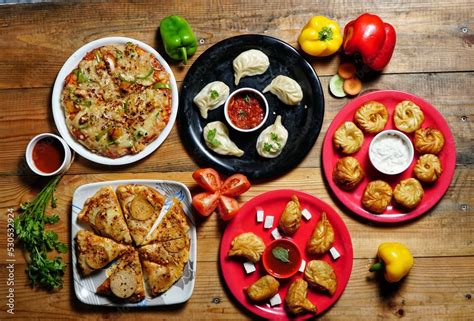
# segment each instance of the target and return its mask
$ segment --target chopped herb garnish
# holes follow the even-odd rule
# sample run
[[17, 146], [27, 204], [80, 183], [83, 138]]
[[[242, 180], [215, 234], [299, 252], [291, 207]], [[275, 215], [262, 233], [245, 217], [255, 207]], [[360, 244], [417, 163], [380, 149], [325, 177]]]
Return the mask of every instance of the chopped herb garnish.
[[211, 99], [215, 99], [219, 97], [219, 93], [215, 90], [211, 90], [210, 95], [210, 97]]
[[89, 82], [89, 80], [85, 74], [79, 69], [75, 69], [73, 72], [76, 76], [79, 83], [82, 83]]
[[239, 110], [238, 113], [239, 117], [246, 117], [247, 115], [247, 113], [243, 110]]
[[272, 254], [274, 257], [282, 262], [286, 263], [290, 263], [289, 256], [289, 250], [285, 249], [281, 247], [274, 247], [276, 248], [272, 249]]
[[264, 146], [263, 147], [264, 151], [269, 152], [271, 151], [273, 146], [272, 144], [264, 143]]
[[247, 104], [248, 103], [250, 102], [250, 98], [247, 94], [244, 98], [244, 100]]
[[123, 55], [121, 51], [117, 49], [115, 51], [115, 58], [117, 59], [121, 59]]
[[276, 141], [278, 141], [279, 137], [278, 134], [277, 134], [273, 132], [271, 132], [271, 140]]
[[215, 138], [217, 133], [217, 129], [215, 128], [213, 129], [208, 131], [207, 136], [208, 142], [214, 147], [218, 147], [221, 143]]

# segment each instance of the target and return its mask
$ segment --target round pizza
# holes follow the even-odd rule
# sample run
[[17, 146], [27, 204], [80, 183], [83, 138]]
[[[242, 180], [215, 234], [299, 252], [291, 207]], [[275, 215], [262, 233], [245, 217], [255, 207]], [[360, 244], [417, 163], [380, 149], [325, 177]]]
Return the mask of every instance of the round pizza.
[[92, 152], [111, 158], [116, 158], [131, 154], [137, 154], [158, 137], [167, 124], [171, 115], [172, 97], [170, 83], [170, 76], [155, 56], [129, 41], [125, 44], [116, 44], [103, 46], [88, 52], [73, 71], [66, 77], [64, 86], [61, 96], [61, 105], [64, 111], [67, 127], [74, 138]]

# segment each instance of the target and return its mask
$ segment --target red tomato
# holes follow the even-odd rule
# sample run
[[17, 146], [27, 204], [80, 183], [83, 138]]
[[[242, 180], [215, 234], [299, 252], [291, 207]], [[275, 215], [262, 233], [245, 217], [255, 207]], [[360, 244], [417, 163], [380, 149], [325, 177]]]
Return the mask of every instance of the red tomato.
[[198, 184], [207, 191], [215, 193], [221, 189], [221, 180], [218, 173], [213, 169], [211, 168], [202, 168], [204, 169], [199, 169], [195, 171], [192, 175], [193, 178], [196, 182]]
[[192, 204], [197, 211], [202, 215], [204, 216], [208, 216], [215, 211], [216, 207], [218, 206], [219, 200], [219, 196], [220, 196], [218, 192], [214, 193], [204, 192], [193, 196], [192, 200]]
[[247, 191], [250, 187], [251, 186], [249, 181], [248, 181], [247, 177], [241, 174], [234, 174], [226, 179], [223, 185], [222, 184], [221, 192], [223, 195], [232, 196], [237, 196], [242, 194]]
[[221, 218], [226, 221], [231, 219], [238, 213], [239, 209], [239, 205], [237, 201], [234, 198], [221, 195], [219, 199], [218, 208]]

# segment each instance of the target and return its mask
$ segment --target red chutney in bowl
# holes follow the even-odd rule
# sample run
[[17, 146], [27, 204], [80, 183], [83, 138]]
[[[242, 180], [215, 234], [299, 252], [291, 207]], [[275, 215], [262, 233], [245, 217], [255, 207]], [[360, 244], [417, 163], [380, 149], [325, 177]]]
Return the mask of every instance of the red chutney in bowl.
[[243, 91], [236, 94], [230, 98], [228, 105], [227, 113], [229, 118], [233, 125], [241, 129], [252, 129], [256, 127], [261, 124], [264, 119], [265, 114], [265, 110], [264, 103], [258, 96], [251, 92]]
[[[271, 275], [277, 278], [283, 279], [288, 278], [294, 275], [299, 269], [301, 264], [302, 258], [300, 250], [296, 244], [291, 240], [286, 238], [282, 238], [274, 241], [267, 246], [264, 252], [262, 257], [263, 265], [266, 271]], [[273, 252], [275, 249], [279, 249], [276, 251], [286, 251], [288, 254], [283, 256], [289, 260], [282, 259], [278, 258], [279, 255]]]

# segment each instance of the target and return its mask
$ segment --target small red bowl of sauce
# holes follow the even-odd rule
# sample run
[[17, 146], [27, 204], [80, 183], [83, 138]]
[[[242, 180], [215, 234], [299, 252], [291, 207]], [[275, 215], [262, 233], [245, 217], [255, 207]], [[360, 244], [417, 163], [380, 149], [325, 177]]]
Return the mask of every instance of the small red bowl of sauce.
[[264, 251], [262, 259], [263, 265], [268, 274], [280, 279], [288, 278], [294, 275], [299, 270], [302, 260], [302, 255], [300, 250], [296, 243], [294, 243], [291, 239], [285, 238], [280, 238], [282, 239], [275, 240], [269, 244]]
[[63, 172], [68, 169], [70, 164], [72, 161], [72, 155], [71, 151], [66, 143], [63, 139], [56, 135], [47, 133], [36, 135], [29, 143], [26, 150], [26, 160], [31, 170], [35, 173], [42, 176], [52, 176]]
[[268, 116], [268, 104], [263, 94], [252, 88], [242, 88], [233, 92], [227, 99], [225, 103], [224, 110], [225, 117], [230, 126], [238, 131], [245, 132], [251, 132], [260, 128], [265, 122]]

